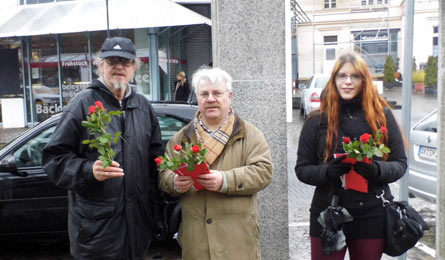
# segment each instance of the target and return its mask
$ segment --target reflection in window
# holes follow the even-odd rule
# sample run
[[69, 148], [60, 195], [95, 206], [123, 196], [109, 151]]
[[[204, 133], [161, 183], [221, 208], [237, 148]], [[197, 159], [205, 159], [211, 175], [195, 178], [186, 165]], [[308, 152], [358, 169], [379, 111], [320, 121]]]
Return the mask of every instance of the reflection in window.
[[160, 126], [162, 137], [162, 142], [163, 148], [164, 150], [167, 143], [173, 136], [173, 135], [186, 125], [187, 124], [177, 119], [167, 116], [157, 116]]
[[30, 55], [31, 57], [31, 76], [34, 111], [36, 121], [41, 121], [62, 110], [60, 105], [59, 90], [58, 68], [57, 63], [58, 59], [56, 45], [56, 39], [51, 36], [32, 36], [31, 41], [32, 47]]
[[33, 167], [42, 166], [42, 151], [45, 145], [49, 142], [52, 135], [56, 127], [54, 126], [45, 130], [41, 133], [27, 142], [16, 150], [13, 154], [18, 168], [25, 167]]
[[61, 56], [62, 74], [62, 92], [63, 104], [66, 106], [73, 96], [88, 86], [91, 81], [90, 74], [90, 64], [88, 52], [88, 40], [85, 33], [75, 33], [71, 34], [63, 34], [61, 38], [61, 48], [62, 52]]
[[336, 6], [336, 0], [324, 0], [324, 8], [335, 8]]

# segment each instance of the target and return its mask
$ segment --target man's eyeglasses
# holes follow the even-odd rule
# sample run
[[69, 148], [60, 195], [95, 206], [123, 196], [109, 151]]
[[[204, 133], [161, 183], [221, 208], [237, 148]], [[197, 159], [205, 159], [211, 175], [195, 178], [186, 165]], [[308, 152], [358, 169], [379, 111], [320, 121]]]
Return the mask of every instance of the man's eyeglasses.
[[134, 60], [132, 60], [120, 57], [107, 57], [109, 58], [105, 58], [106, 62], [110, 65], [113, 66], [118, 64], [119, 63], [126, 67], [130, 66], [134, 64]]
[[336, 80], [343, 83], [344, 82], [349, 78], [352, 80], [350, 81], [356, 83], [361, 82], [362, 78], [363, 79], [362, 75], [358, 74], [346, 75], [348, 74], [342, 73], [338, 73], [336, 76]]
[[199, 97], [202, 99], [208, 99], [211, 94], [214, 98], [219, 98], [223, 96], [226, 93], [223, 91], [215, 91], [211, 92], [211, 93], [207, 91], [204, 91], [199, 93]]

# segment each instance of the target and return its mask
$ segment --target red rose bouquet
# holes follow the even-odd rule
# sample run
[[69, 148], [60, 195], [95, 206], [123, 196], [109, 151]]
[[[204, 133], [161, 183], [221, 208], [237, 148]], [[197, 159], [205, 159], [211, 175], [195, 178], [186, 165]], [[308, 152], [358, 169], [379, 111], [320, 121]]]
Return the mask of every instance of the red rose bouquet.
[[[194, 180], [198, 178], [198, 175], [210, 173], [209, 168], [205, 160], [205, 156], [208, 149], [202, 148], [201, 144], [185, 144], [185, 150], [181, 145], [175, 144], [173, 147], [175, 155], [170, 158], [166, 156], [160, 156], [154, 159], [159, 169], [169, 169], [175, 172], [176, 174], [186, 176], [191, 176]], [[196, 182], [194, 185], [197, 190], [203, 189], [203, 186]]]
[[114, 116], [122, 114], [122, 111], [111, 111], [107, 112], [103, 105], [102, 101], [96, 101], [95, 104], [89, 107], [89, 116], [87, 116], [87, 121], [82, 121], [82, 125], [88, 129], [90, 134], [96, 138], [91, 139], [87, 139], [82, 141], [83, 144], [88, 144], [90, 148], [96, 148], [100, 155], [98, 159], [102, 161], [104, 168], [107, 168], [112, 163], [115, 153], [111, 146], [111, 142], [116, 143], [122, 132], [116, 132], [114, 136], [106, 132], [107, 125], [112, 121], [112, 116]]

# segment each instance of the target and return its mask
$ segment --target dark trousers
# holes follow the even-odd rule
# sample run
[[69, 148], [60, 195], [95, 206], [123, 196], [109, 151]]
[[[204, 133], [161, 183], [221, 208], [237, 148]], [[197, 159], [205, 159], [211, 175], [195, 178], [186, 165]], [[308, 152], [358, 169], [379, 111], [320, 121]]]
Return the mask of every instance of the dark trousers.
[[311, 237], [311, 260], [343, 260], [346, 252], [346, 248], [347, 248], [349, 252], [350, 260], [380, 260], [385, 246], [385, 239], [355, 239], [346, 241], [347, 246], [341, 250], [333, 252], [328, 256], [323, 254], [322, 250], [322, 246], [321, 239], [317, 237]]

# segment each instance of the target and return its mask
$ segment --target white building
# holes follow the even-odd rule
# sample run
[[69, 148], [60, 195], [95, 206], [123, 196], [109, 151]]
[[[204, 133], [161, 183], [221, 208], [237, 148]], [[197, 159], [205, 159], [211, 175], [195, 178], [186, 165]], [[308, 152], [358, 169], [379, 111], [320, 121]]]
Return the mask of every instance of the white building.
[[[348, 52], [359, 52], [365, 58], [374, 76], [382, 76], [386, 55], [392, 55], [394, 59], [399, 61], [399, 72], [403, 71], [403, 51], [405, 16], [405, 7], [406, 1], [402, 0], [299, 0], [298, 4], [304, 12], [296, 13], [300, 16], [306, 14], [306, 19], [301, 19], [297, 23], [296, 30], [299, 79], [306, 79], [315, 73], [329, 73], [336, 59], [342, 54]], [[413, 47], [415, 60], [418, 67], [424, 66], [429, 56], [433, 55], [437, 56], [438, 50], [438, 19], [439, 11], [438, 0], [415, 0], [414, 31]]]

